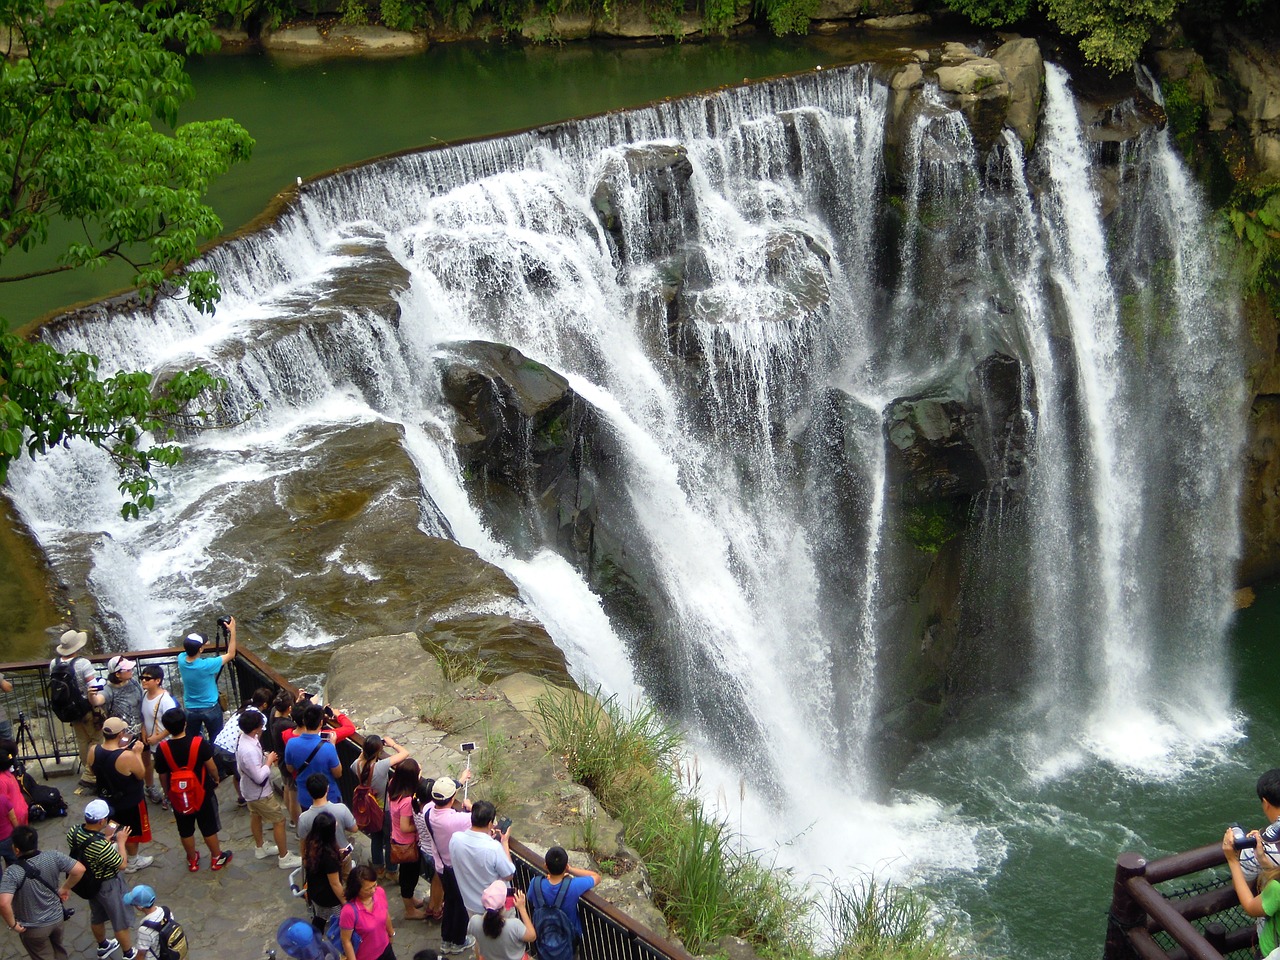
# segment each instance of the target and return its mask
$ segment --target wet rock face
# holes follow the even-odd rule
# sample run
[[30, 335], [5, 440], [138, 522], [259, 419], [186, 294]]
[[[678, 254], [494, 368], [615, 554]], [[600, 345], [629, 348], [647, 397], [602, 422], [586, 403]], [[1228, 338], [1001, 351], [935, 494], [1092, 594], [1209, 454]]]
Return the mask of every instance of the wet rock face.
[[629, 145], [621, 149], [593, 191], [592, 206], [623, 260], [652, 261], [672, 256], [684, 237], [695, 234], [695, 207], [687, 189], [694, 169], [683, 146], [666, 144]]
[[963, 391], [948, 387], [892, 402], [885, 413], [890, 481], [899, 488], [901, 502], [910, 506], [971, 499], [992, 490], [1020, 491], [1030, 435], [1028, 389], [1023, 383], [1021, 362], [1004, 355], [994, 353], [974, 368]]

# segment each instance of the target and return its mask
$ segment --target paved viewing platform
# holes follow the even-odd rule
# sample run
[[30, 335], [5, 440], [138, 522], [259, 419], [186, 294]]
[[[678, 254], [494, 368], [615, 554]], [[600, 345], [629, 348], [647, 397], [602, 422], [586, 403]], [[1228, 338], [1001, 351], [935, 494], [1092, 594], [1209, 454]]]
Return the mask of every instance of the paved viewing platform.
[[[221, 871], [210, 871], [207, 848], [197, 839], [202, 864], [198, 873], [189, 872], [171, 812], [149, 803], [154, 841], [141, 846], [140, 853], [156, 858], [152, 866], [124, 876], [127, 888], [144, 883], [155, 888], [160, 904], [170, 907], [188, 935], [191, 960], [255, 960], [274, 948], [280, 960], [287, 956], [276, 945], [275, 932], [285, 917], [309, 917], [305, 901], [290, 894], [289, 871], [280, 869], [274, 858], [255, 860], [248, 811], [236, 805], [234, 785], [227, 779], [218, 789], [223, 829], [219, 833], [224, 850], [233, 851], [233, 858]], [[419, 920], [405, 921], [396, 880], [383, 881], [396, 934], [394, 944], [399, 960], [411, 960], [414, 952], [424, 947], [440, 948], [439, 923]], [[39, 831], [41, 848], [67, 851], [66, 831], [83, 820], [83, 809], [93, 795], [76, 796], [76, 779], [69, 776], [51, 776], [46, 782], [62, 791], [68, 806], [68, 816], [31, 824]], [[96, 945], [89, 929], [89, 903], [73, 894], [68, 902], [77, 912], [67, 924], [66, 943], [73, 956], [96, 957]], [[27, 957], [15, 933], [0, 929], [0, 960], [16, 960]], [[355, 836], [357, 862], [369, 863], [368, 838]], [[298, 845], [290, 830], [290, 851], [297, 853]], [[419, 896], [427, 895], [426, 881], [420, 881]], [[30, 771], [40, 780], [38, 765], [32, 762]], [[118, 950], [111, 960], [120, 960]]]

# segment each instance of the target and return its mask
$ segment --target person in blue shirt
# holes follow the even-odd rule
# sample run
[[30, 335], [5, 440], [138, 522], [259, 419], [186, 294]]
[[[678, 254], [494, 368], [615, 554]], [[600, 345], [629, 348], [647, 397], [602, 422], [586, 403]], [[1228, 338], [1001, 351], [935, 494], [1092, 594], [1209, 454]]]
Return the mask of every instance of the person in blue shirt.
[[[296, 783], [305, 784], [309, 775], [317, 773], [324, 774], [329, 784], [327, 796], [330, 802], [338, 803], [342, 800], [338, 782], [342, 770], [335, 745], [320, 734], [324, 715], [321, 706], [311, 704], [303, 711], [301, 724], [302, 732], [295, 734], [288, 742], [285, 749], [285, 764], [288, 770], [295, 775]], [[303, 812], [311, 807], [311, 797], [308, 791], [300, 789], [297, 796]]]
[[539, 884], [539, 892], [545, 903], [553, 903], [558, 895], [560, 882], [568, 882], [570, 886], [562, 906], [573, 928], [575, 939], [580, 940], [583, 934], [577, 907], [578, 899], [600, 881], [601, 875], [593, 871], [568, 865], [567, 852], [561, 846], [554, 846], [546, 852], [545, 859], [548, 876], [544, 878], [533, 878], [529, 885]]
[[185, 655], [178, 657], [176, 661], [183, 688], [183, 706], [187, 716], [187, 733], [192, 736], [200, 736], [202, 724], [205, 731], [205, 739], [211, 744], [224, 726], [223, 712], [219, 702], [217, 679], [224, 665], [234, 659], [236, 652], [236, 623], [234, 617], [226, 618], [228, 639], [226, 653], [201, 658], [201, 652], [206, 643], [205, 637], [198, 633], [191, 633], [184, 640]]

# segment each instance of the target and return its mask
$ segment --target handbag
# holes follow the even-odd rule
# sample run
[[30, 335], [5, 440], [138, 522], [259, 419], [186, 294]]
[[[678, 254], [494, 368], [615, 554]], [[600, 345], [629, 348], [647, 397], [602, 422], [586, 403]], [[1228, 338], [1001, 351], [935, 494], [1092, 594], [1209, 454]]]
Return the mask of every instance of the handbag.
[[412, 863], [418, 861], [419, 857], [419, 852], [416, 842], [406, 843], [399, 843], [392, 841], [390, 847], [390, 862], [394, 864], [399, 864]]

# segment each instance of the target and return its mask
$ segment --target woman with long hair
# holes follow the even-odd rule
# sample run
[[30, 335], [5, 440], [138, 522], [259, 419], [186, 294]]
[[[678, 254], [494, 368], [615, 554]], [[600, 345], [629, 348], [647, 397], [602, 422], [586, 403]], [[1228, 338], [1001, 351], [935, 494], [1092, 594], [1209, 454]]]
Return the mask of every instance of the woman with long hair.
[[308, 835], [302, 842], [303, 869], [306, 882], [306, 899], [310, 905], [313, 917], [319, 923], [323, 923], [343, 905], [345, 898], [344, 889], [340, 878], [342, 859], [336, 839], [336, 822], [334, 816], [327, 812], [321, 812], [315, 817]]
[[435, 868], [434, 859], [435, 855], [434, 842], [427, 819], [428, 812], [433, 806], [431, 795], [432, 780], [420, 780], [413, 802], [413, 819], [416, 831], [420, 855], [420, 874], [430, 882], [430, 896], [425, 908], [426, 919], [433, 921], [443, 920], [444, 891], [441, 880]]
[[281, 761], [280, 768], [284, 801], [289, 815], [289, 825], [294, 826], [300, 813], [295, 777], [283, 765], [284, 747], [296, 726], [292, 716], [295, 700], [287, 691], [281, 690], [272, 703], [272, 712], [263, 736], [264, 740], [273, 745], [274, 749]]
[[416, 829], [413, 818], [415, 797], [419, 788], [420, 768], [417, 761], [410, 757], [400, 762], [391, 775], [387, 793], [387, 807], [390, 817], [392, 859], [399, 862], [399, 883], [406, 920], [423, 919], [426, 915], [423, 902], [415, 900], [413, 895], [421, 872], [421, 860]]
[[[389, 862], [390, 850], [390, 818], [387, 800], [387, 789], [392, 770], [409, 757], [409, 752], [390, 737], [371, 735], [365, 738], [361, 754], [351, 767], [359, 785], [368, 787], [372, 796], [379, 802], [383, 810], [381, 829], [367, 832], [371, 842], [371, 862], [379, 877], [396, 871]], [[384, 747], [391, 753], [388, 757], [378, 758]]]
[[523, 891], [515, 891], [512, 898], [508, 898], [508, 888], [505, 881], [496, 880], [482, 891], [481, 902], [485, 912], [470, 919], [467, 933], [475, 938], [476, 954], [484, 960], [522, 960], [526, 955], [526, 945], [536, 940], [536, 931], [527, 909], [526, 896]]
[[[341, 909], [339, 922], [344, 960], [396, 960], [391, 941], [395, 934], [390, 918], [386, 895], [378, 885], [375, 871], [370, 865], [362, 864], [353, 868], [347, 879], [345, 890], [347, 904]], [[353, 932], [362, 938], [358, 949], [353, 946]]]

